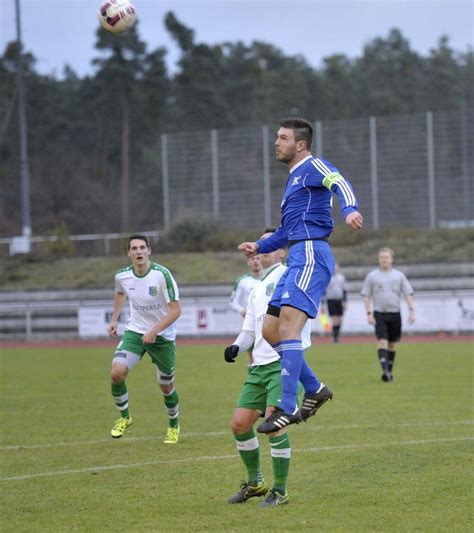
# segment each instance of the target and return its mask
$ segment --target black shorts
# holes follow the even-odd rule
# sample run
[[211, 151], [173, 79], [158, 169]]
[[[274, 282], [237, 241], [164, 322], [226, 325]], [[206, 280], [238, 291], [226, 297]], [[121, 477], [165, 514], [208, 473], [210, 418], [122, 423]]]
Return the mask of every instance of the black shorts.
[[388, 340], [388, 342], [398, 342], [401, 337], [401, 314], [392, 312], [374, 312], [375, 326], [375, 333], [378, 340]]
[[343, 314], [343, 301], [341, 300], [329, 299], [327, 300], [328, 314], [331, 316], [342, 316]]

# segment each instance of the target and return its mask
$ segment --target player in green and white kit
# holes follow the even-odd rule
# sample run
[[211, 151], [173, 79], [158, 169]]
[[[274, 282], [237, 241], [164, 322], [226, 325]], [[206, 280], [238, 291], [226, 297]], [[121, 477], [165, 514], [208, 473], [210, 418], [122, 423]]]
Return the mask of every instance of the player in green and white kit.
[[244, 318], [247, 306], [248, 298], [252, 290], [260, 281], [262, 266], [258, 255], [247, 259], [247, 263], [251, 271], [241, 276], [235, 281], [230, 300], [230, 306]]
[[[258, 440], [253, 427], [261, 415], [270, 416], [281, 397], [281, 367], [279, 354], [263, 339], [262, 332], [263, 320], [266, 314], [269, 301], [279, 280], [287, 268], [281, 262], [286, 253], [280, 249], [267, 254], [261, 254], [260, 258], [263, 268], [261, 280], [250, 294], [241, 332], [233, 344], [225, 349], [224, 357], [227, 362], [233, 362], [239, 353], [247, 350], [253, 344], [252, 359], [246, 381], [242, 388], [232, 419], [232, 429], [239, 453], [248, 473], [248, 482], [242, 482], [240, 490], [227, 501], [232, 504], [243, 503], [252, 497], [265, 496], [270, 488], [262, 476]], [[272, 507], [288, 503], [289, 499], [286, 488], [291, 454], [290, 441], [285, 429], [269, 434], [274, 478], [274, 485], [266, 499], [261, 503], [261, 507]], [[303, 330], [302, 344], [304, 350], [311, 345], [309, 321]], [[268, 237], [275, 229], [268, 229], [262, 238]]]
[[108, 329], [109, 336], [116, 336], [119, 316], [127, 297], [130, 303], [130, 317], [123, 336], [116, 349], [112, 363], [111, 376], [111, 388], [114, 401], [121, 414], [111, 431], [112, 438], [121, 438], [126, 429], [132, 422], [128, 406], [128, 392], [125, 380], [130, 370], [143, 356], [146, 351], [156, 366], [158, 383], [164, 396], [164, 402], [169, 421], [169, 425], [164, 443], [173, 444], [178, 442], [180, 429], [178, 417], [179, 411], [179, 398], [174, 384], [176, 357], [176, 349], [175, 345], [176, 329], [175, 323], [181, 313], [177, 284], [169, 271], [165, 267], [150, 261], [151, 251], [147, 237], [140, 235], [134, 235], [128, 238], [127, 254], [133, 264], [118, 271], [115, 276], [115, 291], [113, 313]]

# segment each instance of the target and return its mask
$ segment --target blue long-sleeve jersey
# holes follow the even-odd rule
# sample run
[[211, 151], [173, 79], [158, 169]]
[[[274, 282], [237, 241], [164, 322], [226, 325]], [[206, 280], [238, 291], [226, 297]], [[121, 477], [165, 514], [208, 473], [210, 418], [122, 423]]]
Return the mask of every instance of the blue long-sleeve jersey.
[[326, 238], [331, 234], [334, 224], [331, 214], [332, 208], [332, 194], [337, 193], [341, 206], [341, 213], [344, 218], [351, 213], [358, 210], [357, 201], [350, 183], [339, 172], [337, 168], [327, 161], [310, 155], [291, 168], [281, 204], [281, 225], [272, 235], [263, 240], [258, 240], [259, 253], [267, 253], [286, 246], [288, 241], [299, 240]]

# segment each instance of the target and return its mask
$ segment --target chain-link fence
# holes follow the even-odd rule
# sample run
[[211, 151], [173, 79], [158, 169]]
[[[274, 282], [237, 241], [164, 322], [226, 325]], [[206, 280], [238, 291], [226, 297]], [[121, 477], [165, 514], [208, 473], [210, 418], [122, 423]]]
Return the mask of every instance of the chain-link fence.
[[[361, 119], [315, 122], [313, 153], [331, 161], [354, 186], [367, 227], [375, 229], [391, 225], [422, 228], [474, 226], [473, 204], [474, 182], [473, 177], [474, 113], [471, 109], [467, 113], [451, 112], [421, 113], [412, 115], [375, 117]], [[165, 228], [184, 217], [208, 215], [230, 226], [253, 227], [279, 223], [279, 206], [288, 169], [275, 159], [273, 148], [275, 132], [263, 127], [181, 133], [161, 136], [163, 208], [163, 224]], [[338, 207], [333, 214], [339, 219]]]

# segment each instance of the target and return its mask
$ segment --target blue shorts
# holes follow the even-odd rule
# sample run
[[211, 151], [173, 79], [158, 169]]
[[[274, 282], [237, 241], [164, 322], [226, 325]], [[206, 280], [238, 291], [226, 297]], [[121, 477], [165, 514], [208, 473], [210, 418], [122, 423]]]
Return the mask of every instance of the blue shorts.
[[287, 265], [287, 269], [281, 278], [269, 303], [271, 305], [280, 308], [286, 305], [296, 308], [306, 313], [309, 318], [316, 318], [320, 301], [326, 290], [335, 268], [335, 260], [328, 242], [320, 240], [306, 240], [295, 244], [290, 247]]

